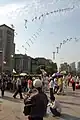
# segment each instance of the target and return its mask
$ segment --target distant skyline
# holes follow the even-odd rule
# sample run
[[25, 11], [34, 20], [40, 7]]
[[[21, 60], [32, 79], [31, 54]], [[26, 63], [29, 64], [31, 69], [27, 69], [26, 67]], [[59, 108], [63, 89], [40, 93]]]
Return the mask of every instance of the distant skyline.
[[[46, 0], [46, 3], [45, 0], [27, 0], [27, 3], [26, 0], [0, 0], [0, 24], [6, 24], [10, 26], [10, 24], [13, 24], [15, 26], [15, 30], [18, 34], [16, 35], [15, 39], [16, 47], [16, 54], [18, 49], [20, 51], [20, 53], [25, 54], [25, 51], [22, 45], [26, 48], [27, 48], [27, 54], [33, 57], [44, 57], [50, 59], [52, 59], [52, 52], [54, 52], [56, 51], [56, 47], [64, 40], [68, 39], [69, 38], [73, 38], [73, 40], [69, 42], [68, 42], [64, 45], [63, 45], [61, 49], [57, 55], [55, 61], [56, 63], [57, 61], [58, 65], [63, 62], [67, 62], [69, 63], [76, 62], [80, 61], [80, 20], [80, 4], [79, 0], [66, 0], [68, 1], [54, 0]], [[45, 17], [42, 25], [39, 24], [41, 24], [41, 20], [36, 20], [36, 22], [32, 22], [31, 21], [32, 18], [36, 16], [40, 16], [42, 14], [46, 12], [49, 12], [53, 10], [65, 8], [70, 7], [70, 8], [73, 7], [74, 4], [75, 8], [69, 12], [57, 13], [53, 15], [49, 15], [46, 17]], [[36, 33], [39, 28], [42, 30], [35, 40], [33, 40], [32, 35]], [[26, 19], [30, 22], [27, 23], [27, 29], [25, 29], [24, 22], [25, 24], [24, 19]], [[79, 39], [78, 43], [77, 41], [76, 43], [74, 39], [75, 37]], [[30, 45], [30, 48], [28, 44], [26, 44], [26, 40]], [[28, 40], [31, 39], [33, 43], [33, 44]], [[26, 5], [26, 8], [23, 7]]]

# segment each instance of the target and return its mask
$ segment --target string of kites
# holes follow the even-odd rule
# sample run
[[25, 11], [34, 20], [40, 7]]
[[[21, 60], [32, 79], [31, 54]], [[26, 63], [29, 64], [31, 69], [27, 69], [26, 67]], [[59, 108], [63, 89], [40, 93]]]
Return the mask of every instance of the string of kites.
[[[75, 8], [74, 6], [70, 8], [59, 9], [49, 12], [47, 12], [43, 14], [38, 17], [37, 16], [32, 19], [32, 22], [39, 19], [40, 20], [42, 19], [40, 18], [45, 18], [45, 17], [50, 15], [50, 14], [63, 12], [66, 11], [64, 12], [72, 10]], [[43, 31], [42, 30], [39, 26], [39, 28], [36, 32], [36, 33], [31, 36], [31, 38], [29, 38], [29, 41], [33, 44], [32, 38], [34, 40], [36, 40], [36, 38], [41, 34], [39, 33]], [[28, 20], [25, 19], [25, 25], [24, 25], [27, 30], [27, 26]], [[26, 46], [22, 45], [22, 49], [23, 47], [25, 50], [25, 54], [27, 50], [28, 49], [24, 47]], [[30, 45], [27, 40], [26, 43], [30, 48]], [[20, 51], [18, 50], [17, 50], [18, 52]], [[16, 32], [16, 34], [17, 34], [17, 33]]]
[[79, 39], [75, 38], [69, 38], [69, 39], [64, 40], [60, 43], [58, 47], [56, 47], [56, 52], [53, 52], [53, 57], [54, 61], [57, 53], [58, 54], [60, 49], [62, 48], [62, 45], [66, 44], [68, 42], [73, 40], [74, 39], [76, 43], [77, 42], [78, 42], [80, 38]]
[[[73, 10], [75, 7], [74, 5], [73, 7], [69, 8], [58, 9], [53, 11], [44, 13], [39, 16], [40, 17], [34, 16], [36, 17], [32, 18], [31, 22], [32, 20], [32, 22], [36, 20], [41, 20], [41, 17], [42, 19], [45, 15], [45, 17], [50, 15], [56, 13], [64, 12]], [[25, 20], [25, 27], [27, 30], [27, 23], [29, 22], [26, 18]]]

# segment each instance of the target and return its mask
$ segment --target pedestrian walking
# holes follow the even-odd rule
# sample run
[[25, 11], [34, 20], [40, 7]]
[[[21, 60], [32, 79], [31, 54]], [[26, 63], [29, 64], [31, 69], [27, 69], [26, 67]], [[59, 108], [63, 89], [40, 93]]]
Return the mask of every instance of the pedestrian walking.
[[54, 92], [53, 91], [53, 87], [54, 83], [52, 78], [51, 77], [49, 85], [50, 93], [50, 98], [53, 98]]
[[13, 96], [15, 99], [18, 93], [19, 93], [20, 97], [20, 99], [23, 99], [22, 95], [22, 91], [21, 80], [19, 77], [17, 80], [17, 89]]
[[74, 92], [75, 90], [76, 85], [75, 87], [76, 81], [76, 77], [74, 77], [76, 76], [72, 77], [71, 81], [72, 83], [72, 88]]
[[1, 96], [4, 97], [5, 86], [5, 82], [3, 81], [2, 80], [1, 87]]
[[63, 93], [63, 76], [62, 75], [59, 79], [58, 77], [58, 84], [59, 88], [57, 92], [57, 96], [58, 95], [62, 93]]
[[31, 75], [28, 79], [27, 85], [28, 91], [32, 90], [32, 79]]

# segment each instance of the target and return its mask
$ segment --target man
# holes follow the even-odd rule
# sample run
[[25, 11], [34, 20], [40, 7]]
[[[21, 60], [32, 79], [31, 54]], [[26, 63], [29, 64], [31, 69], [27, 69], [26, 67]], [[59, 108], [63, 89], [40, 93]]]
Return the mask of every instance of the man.
[[22, 94], [22, 90], [21, 81], [19, 77], [17, 80], [16, 86], [17, 84], [17, 89], [13, 96], [15, 99], [17, 95], [19, 92], [20, 96], [20, 99], [23, 99]]
[[[47, 96], [45, 96], [47, 95], [42, 92], [42, 83], [40, 79], [37, 79], [33, 81], [33, 87], [37, 89], [34, 91], [38, 91], [36, 92], [32, 92], [31, 96], [27, 99], [25, 97], [24, 103], [28, 108], [29, 113], [27, 114], [29, 115], [28, 118], [30, 120], [43, 120], [44, 115], [45, 116], [47, 108], [48, 100]], [[24, 113], [25, 115], [25, 110]]]
[[2, 79], [1, 88], [1, 96], [4, 97], [5, 85], [4, 79], [3, 81]]

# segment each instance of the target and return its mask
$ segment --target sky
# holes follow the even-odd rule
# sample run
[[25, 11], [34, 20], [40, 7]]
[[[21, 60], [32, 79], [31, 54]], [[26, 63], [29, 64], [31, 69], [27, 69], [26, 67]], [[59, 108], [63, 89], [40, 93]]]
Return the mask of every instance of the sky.
[[[32, 57], [44, 57], [50, 59], [59, 64], [63, 62], [67, 62], [70, 63], [75, 61], [76, 62], [80, 61], [80, 18], [80, 1], [78, 0], [0, 0], [0, 25], [2, 24], [6, 24], [10, 26], [13, 24], [15, 28], [14, 29], [17, 34], [14, 39], [16, 46], [16, 53], [20, 53], [25, 54], [25, 48], [27, 49], [26, 54]], [[49, 12], [60, 9], [67, 8], [72, 8], [74, 5], [74, 9], [72, 10], [61, 12], [55, 13], [51, 15], [46, 16], [39, 20], [39, 19], [36, 20], [32, 22], [32, 20], [35, 16], [39, 17], [40, 15], [44, 13]], [[56, 58], [57, 59], [53, 60], [52, 53], [55, 52], [56, 52], [56, 47], [59, 47], [61, 42], [64, 40], [70, 39], [68, 38], [73, 38], [72, 40], [67, 42], [66, 44], [62, 45], [61, 49], [60, 49], [58, 54], [56, 54]], [[26, 25], [27, 26], [27, 30], [25, 27], [25, 19], [29, 20], [28, 21]], [[33, 38], [34, 34], [36, 34], [37, 38], [36, 36], [34, 40]], [[79, 39], [78, 40], [78, 42], [75, 41], [75, 38]], [[42, 30], [40, 31], [39, 32], [39, 27]], [[39, 35], [35, 33], [38, 32], [39, 34]], [[31, 40], [31, 41], [29, 40], [30, 38]], [[23, 44], [24, 48], [22, 46]], [[28, 44], [25, 43], [27, 42]], [[32, 43], [33, 41], [33, 45]], [[29, 46], [30, 44], [30, 48]]]

